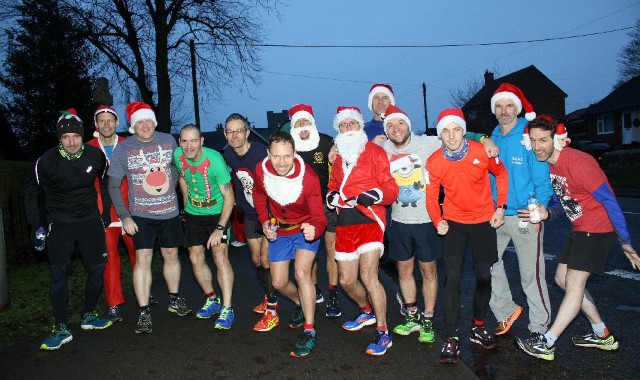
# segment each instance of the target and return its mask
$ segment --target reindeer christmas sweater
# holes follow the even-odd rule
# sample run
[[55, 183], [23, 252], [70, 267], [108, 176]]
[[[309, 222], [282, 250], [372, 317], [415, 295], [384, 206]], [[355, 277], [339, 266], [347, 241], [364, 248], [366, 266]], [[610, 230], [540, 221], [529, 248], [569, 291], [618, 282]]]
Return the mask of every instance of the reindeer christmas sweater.
[[[141, 142], [135, 135], [118, 144], [114, 150], [108, 173], [110, 178], [109, 185], [109, 193], [117, 212], [122, 220], [132, 215], [152, 219], [167, 219], [177, 216], [179, 211], [176, 190], [178, 174], [173, 162], [173, 153], [177, 146], [175, 139], [170, 134], [155, 132], [152, 140], [148, 142]], [[125, 208], [122, 196], [118, 190], [114, 191], [113, 183], [119, 184], [126, 175], [129, 186], [129, 211]]]

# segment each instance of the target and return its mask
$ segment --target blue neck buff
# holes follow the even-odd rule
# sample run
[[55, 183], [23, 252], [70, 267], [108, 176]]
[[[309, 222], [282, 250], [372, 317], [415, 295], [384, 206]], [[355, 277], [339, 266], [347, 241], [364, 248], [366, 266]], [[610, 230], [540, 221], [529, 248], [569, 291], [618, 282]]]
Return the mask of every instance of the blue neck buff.
[[443, 154], [446, 159], [452, 161], [459, 161], [463, 159], [467, 154], [469, 149], [469, 145], [468, 140], [464, 139], [462, 145], [461, 149], [457, 152], [450, 152], [444, 144], [444, 142], [442, 146], [443, 148]]

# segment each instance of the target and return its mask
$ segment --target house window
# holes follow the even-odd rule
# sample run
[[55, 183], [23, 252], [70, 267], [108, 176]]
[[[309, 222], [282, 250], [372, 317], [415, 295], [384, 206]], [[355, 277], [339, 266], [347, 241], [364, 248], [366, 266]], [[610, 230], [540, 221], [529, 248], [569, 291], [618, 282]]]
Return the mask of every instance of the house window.
[[614, 132], [613, 127], [613, 123], [605, 123], [605, 121], [603, 117], [602, 116], [598, 116], [597, 121], [597, 133], [600, 134], [610, 134]]
[[631, 113], [624, 113], [622, 119], [622, 125], [624, 129], [630, 129], [632, 126]]

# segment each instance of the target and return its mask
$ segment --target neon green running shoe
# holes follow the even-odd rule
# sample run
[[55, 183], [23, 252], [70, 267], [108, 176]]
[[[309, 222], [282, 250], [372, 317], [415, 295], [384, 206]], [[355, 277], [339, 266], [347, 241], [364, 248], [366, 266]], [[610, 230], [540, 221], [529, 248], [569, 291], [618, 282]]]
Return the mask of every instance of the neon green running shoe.
[[435, 338], [435, 334], [433, 328], [433, 322], [432, 317], [428, 317], [422, 316], [421, 325], [419, 332], [419, 342], [424, 343], [430, 343], [434, 342]]
[[406, 336], [413, 332], [420, 330], [421, 326], [421, 314], [417, 312], [412, 313], [410, 312], [406, 314], [404, 323], [398, 325], [394, 328], [393, 332], [396, 334]]

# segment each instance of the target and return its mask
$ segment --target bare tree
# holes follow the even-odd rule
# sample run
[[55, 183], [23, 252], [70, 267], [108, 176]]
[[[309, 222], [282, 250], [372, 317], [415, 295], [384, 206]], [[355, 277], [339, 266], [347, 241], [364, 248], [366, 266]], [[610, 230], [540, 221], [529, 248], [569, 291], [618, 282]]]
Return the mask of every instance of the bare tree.
[[631, 38], [631, 40], [618, 55], [619, 71], [620, 78], [615, 87], [617, 87], [634, 77], [640, 75], [640, 19], [638, 19], [633, 30], [628, 34]]
[[449, 91], [452, 103], [456, 107], [461, 108], [474, 96], [485, 86], [488, 75], [492, 78], [501, 76], [502, 68], [495, 64], [491, 71], [486, 70], [483, 77], [470, 77], [464, 85], [459, 86], [455, 89]]
[[256, 44], [262, 42], [262, 26], [258, 20], [261, 12], [275, 10], [278, 0], [257, 0], [251, 1], [227, 0], [60, 0], [66, 10], [81, 23], [86, 31], [86, 38], [109, 63], [124, 87], [132, 81], [139, 91], [140, 100], [152, 105], [156, 112], [159, 131], [170, 132], [172, 125], [172, 96], [179, 95], [190, 79], [189, 41], [193, 39], [196, 45], [198, 80], [206, 95], [217, 94], [221, 88], [240, 78], [243, 87], [250, 83], [257, 83], [261, 67]]

